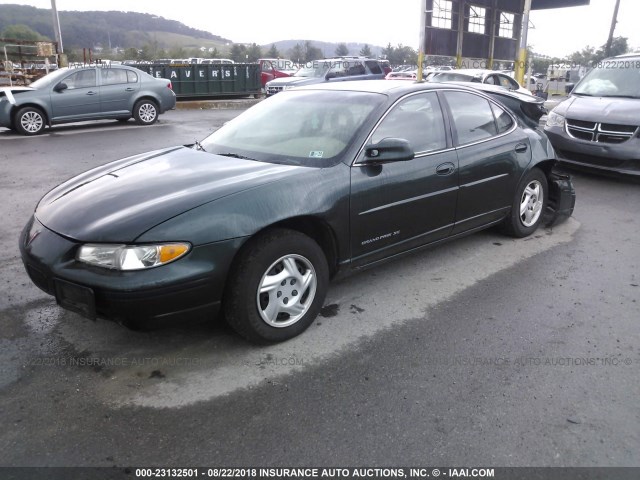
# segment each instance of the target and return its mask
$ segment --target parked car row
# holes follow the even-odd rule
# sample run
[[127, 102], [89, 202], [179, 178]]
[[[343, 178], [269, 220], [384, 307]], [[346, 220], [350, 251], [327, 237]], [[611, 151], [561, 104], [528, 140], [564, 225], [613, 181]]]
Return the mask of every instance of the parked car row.
[[102, 317], [134, 325], [194, 315], [211, 318], [223, 310], [226, 321], [241, 335], [256, 344], [288, 340], [307, 329], [321, 309], [330, 279], [342, 272], [354, 271], [498, 224], [509, 236], [528, 237], [544, 222], [550, 209], [562, 217], [572, 214], [574, 197], [570, 179], [554, 174], [555, 153], [538, 125], [540, 99], [488, 85], [481, 90], [464, 84], [422, 83], [380, 80], [334, 81], [325, 74], [341, 71], [322, 65], [325, 81], [284, 91], [252, 107], [199, 143], [162, 149], [100, 166], [62, 184], [43, 197], [20, 237], [20, 248], [27, 273], [38, 287], [55, 297], [58, 305], [90, 318]]

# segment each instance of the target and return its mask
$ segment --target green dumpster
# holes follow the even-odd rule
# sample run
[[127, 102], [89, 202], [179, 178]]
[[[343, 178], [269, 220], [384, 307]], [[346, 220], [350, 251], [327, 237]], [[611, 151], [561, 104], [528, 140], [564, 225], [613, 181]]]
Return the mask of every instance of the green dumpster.
[[259, 64], [143, 64], [135, 67], [157, 78], [165, 78], [171, 80], [173, 89], [178, 97], [204, 97], [257, 95], [261, 93], [260, 71]]

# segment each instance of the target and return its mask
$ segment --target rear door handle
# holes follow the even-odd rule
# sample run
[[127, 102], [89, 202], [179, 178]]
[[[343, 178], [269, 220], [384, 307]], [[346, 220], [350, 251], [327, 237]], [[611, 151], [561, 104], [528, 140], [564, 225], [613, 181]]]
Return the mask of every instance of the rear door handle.
[[98, 93], [93, 91], [89, 91], [85, 94], [88, 95], [95, 95]]
[[520, 143], [515, 146], [515, 151], [518, 153], [524, 153], [526, 152], [528, 148], [527, 144], [523, 143]]
[[135, 89], [131, 87], [129, 87], [125, 89], [125, 91], [130, 92], [134, 91]]
[[454, 172], [455, 168], [455, 164], [448, 162], [446, 162], [436, 167], [436, 174], [439, 175], [448, 175]]

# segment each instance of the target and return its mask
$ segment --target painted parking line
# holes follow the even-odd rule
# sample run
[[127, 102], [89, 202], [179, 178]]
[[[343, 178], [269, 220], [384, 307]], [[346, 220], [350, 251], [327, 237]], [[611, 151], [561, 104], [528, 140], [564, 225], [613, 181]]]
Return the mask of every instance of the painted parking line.
[[[106, 125], [102, 127], [95, 127], [75, 130], [64, 130], [60, 131], [52, 130], [39, 135], [29, 136], [25, 136], [13, 133], [9, 133], [8, 131], [0, 132], [0, 141], [11, 140], [24, 140], [60, 136], [70, 136], [89, 133], [102, 132], [108, 132], [124, 130], [133, 130], [171, 126], [174, 124], [168, 123], [159, 123], [150, 126], [140, 125], [130, 125], [112, 126]], [[5, 137], [2, 133], [11, 135]]]

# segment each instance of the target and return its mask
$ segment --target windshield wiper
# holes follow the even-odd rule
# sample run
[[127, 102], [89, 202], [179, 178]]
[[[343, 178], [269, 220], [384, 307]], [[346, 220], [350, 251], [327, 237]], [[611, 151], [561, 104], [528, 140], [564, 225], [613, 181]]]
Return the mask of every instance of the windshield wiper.
[[250, 160], [254, 160], [255, 162], [255, 159], [245, 156], [236, 153], [230, 152], [228, 153], [218, 153], [218, 155], [234, 158], [241, 159]]
[[206, 151], [199, 141], [195, 140], [194, 144], [197, 150], [201, 151], [206, 152]]

